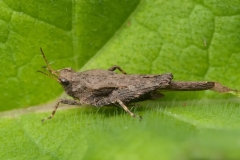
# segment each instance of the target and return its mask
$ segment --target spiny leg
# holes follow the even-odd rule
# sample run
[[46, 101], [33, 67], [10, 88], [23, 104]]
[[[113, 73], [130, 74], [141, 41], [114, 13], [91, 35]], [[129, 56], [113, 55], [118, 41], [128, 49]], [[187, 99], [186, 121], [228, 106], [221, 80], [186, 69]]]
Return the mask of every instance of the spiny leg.
[[[136, 115], [130, 111], [127, 107], [121, 100], [117, 99], [117, 101], [122, 108], [133, 117], [134, 117], [135, 119]], [[141, 121], [142, 117], [141, 116], [137, 115]]]
[[110, 71], [115, 71], [117, 69], [124, 74], [128, 74], [122, 70], [119, 66], [115, 65], [108, 69]]
[[52, 110], [52, 114], [50, 116], [43, 119], [42, 118], [42, 122], [43, 122], [48, 119], [51, 119], [53, 117], [56, 112], [56, 110], [57, 110], [60, 103], [72, 105], [82, 105], [80, 104], [82, 103], [77, 100], [64, 99], [60, 99], [56, 104], [53, 111]]

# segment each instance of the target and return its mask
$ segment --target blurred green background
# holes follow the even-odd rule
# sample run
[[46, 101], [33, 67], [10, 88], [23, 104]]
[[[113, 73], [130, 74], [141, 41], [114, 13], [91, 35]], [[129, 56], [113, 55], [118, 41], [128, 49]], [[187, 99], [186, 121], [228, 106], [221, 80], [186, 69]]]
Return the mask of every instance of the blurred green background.
[[[59, 69], [70, 66], [76, 70], [83, 70], [97, 68], [107, 69], [113, 65], [120, 65], [128, 74], [145, 73], [159, 74], [172, 72], [175, 80], [206, 80], [217, 81], [233, 89], [240, 89], [240, 76], [239, 72], [240, 52], [240, 0], [144, 0], [140, 1], [136, 0], [93, 0], [89, 1], [81, 0], [70, 1], [66, 0], [52, 0], [26, 1], [0, 0], [0, 7], [0, 78], [0, 110], [3, 111], [45, 104], [58, 98], [63, 91], [59, 84], [48, 77], [35, 72], [43, 67], [45, 63], [38, 48], [42, 47], [49, 62], [54, 69]], [[240, 119], [239, 100], [230, 94], [220, 94], [207, 91], [203, 92], [178, 92], [164, 93], [165, 97], [158, 101], [141, 103], [141, 107], [135, 107], [133, 111], [144, 116], [142, 123], [132, 118], [119, 108], [104, 108], [98, 109], [90, 107], [58, 111], [55, 118], [42, 125], [40, 119], [50, 114], [51, 109], [45, 110], [41, 114], [38, 109], [29, 112], [28, 109], [0, 113], [0, 147], [3, 151], [0, 156], [6, 159], [65, 159], [151, 159], [155, 158], [170, 159], [239, 159], [240, 140], [238, 136], [240, 132]]]

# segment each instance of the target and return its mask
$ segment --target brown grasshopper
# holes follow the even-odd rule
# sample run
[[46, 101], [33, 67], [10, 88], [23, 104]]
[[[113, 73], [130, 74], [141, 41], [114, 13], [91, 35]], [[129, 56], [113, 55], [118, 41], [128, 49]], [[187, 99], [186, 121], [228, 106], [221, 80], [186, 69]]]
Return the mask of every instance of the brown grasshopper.
[[[162, 74], [158, 75], [142, 74], [127, 74], [118, 66], [113, 66], [107, 70], [97, 69], [89, 70], [81, 72], [77, 72], [70, 68], [65, 68], [58, 70], [53, 70], [49, 64], [41, 48], [40, 49], [43, 57], [46, 63], [47, 67], [46, 69], [50, 72], [49, 74], [42, 71], [38, 71], [54, 79], [61, 84], [65, 91], [69, 96], [73, 97], [73, 100], [69, 99], [60, 99], [56, 104], [51, 116], [42, 119], [42, 122], [53, 117], [60, 103], [72, 105], [78, 105], [89, 104], [98, 107], [109, 105], [121, 106], [123, 109], [133, 117], [136, 117], [136, 115], [130, 111], [126, 105], [134, 102], [138, 102], [148, 100], [154, 100], [165, 96], [159, 91], [194, 91], [207, 90], [209, 89], [221, 93], [225, 93], [229, 92], [233, 93], [238, 94], [238, 90], [233, 90], [226, 87], [217, 82], [205, 81], [187, 82], [189, 81], [172, 81], [173, 77], [171, 73]], [[118, 74], [114, 72], [117, 68], [122, 74]], [[137, 117], [141, 119], [141, 115]]]

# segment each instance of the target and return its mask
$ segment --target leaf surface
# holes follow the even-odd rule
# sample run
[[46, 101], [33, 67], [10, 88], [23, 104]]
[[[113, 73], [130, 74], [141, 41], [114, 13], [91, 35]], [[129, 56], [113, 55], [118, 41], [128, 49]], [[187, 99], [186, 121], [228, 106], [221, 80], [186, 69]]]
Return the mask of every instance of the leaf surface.
[[[43, 124], [39, 121], [50, 114], [55, 103], [45, 104], [60, 95], [63, 91], [59, 84], [50, 78], [39, 74], [35, 71], [45, 65], [38, 48], [42, 47], [51, 66], [55, 69], [70, 67], [80, 71], [96, 68], [108, 69], [113, 65], [119, 65], [129, 74], [144, 73], [160, 74], [172, 72], [175, 80], [192, 80], [197, 81], [204, 80], [217, 81], [231, 88], [240, 90], [240, 76], [239, 72], [240, 52], [240, 2], [236, 0], [229, 1], [225, 0], [156, 0], [102, 1], [97, 0], [85, 1], [81, 0], [71, 1], [49, 1], [45, 0], [35, 1], [23, 1], [4, 0], [0, 2], [0, 55], [1, 59], [0, 76], [0, 111], [20, 108], [24, 109], [0, 113], [0, 157], [6, 159], [128, 159], [240, 159], [239, 135], [240, 131], [239, 118], [240, 113], [239, 99], [229, 94], [220, 94], [209, 91], [203, 92], [174, 92], [164, 93], [165, 97], [157, 101], [140, 103], [141, 107], [134, 107], [131, 111], [143, 116], [143, 121], [139, 122], [138, 119], [133, 119], [120, 108], [115, 107], [98, 109], [88, 106], [65, 110], [59, 110], [53, 119]], [[42, 107], [23, 108], [41, 104]]]

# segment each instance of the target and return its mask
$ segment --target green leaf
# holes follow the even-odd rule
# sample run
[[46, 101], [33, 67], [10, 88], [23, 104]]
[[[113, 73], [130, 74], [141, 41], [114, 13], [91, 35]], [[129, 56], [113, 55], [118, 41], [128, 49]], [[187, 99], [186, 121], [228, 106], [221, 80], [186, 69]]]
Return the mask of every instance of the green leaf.
[[53, 80], [36, 72], [39, 69], [46, 64], [41, 56], [39, 48], [42, 47], [53, 68], [58, 69], [66, 67], [71, 67], [77, 70], [81, 67], [98, 52], [122, 25], [127, 18], [133, 11], [140, 1], [136, 0], [125, 1], [119, 0], [113, 2], [109, 0], [105, 1], [94, 0], [88, 1], [61, 1], [49, 0], [31, 1], [25, 0], [17, 2], [13, 0], [5, 0], [0, 2], [0, 27], [1, 30], [0, 39], [1, 44], [0, 49], [1, 54], [0, 83], [0, 89], [3, 93], [0, 99], [0, 110], [7, 110], [15, 108], [27, 107], [45, 102], [59, 96], [63, 91], [61, 87]]
[[[71, 67], [83, 70], [95, 68], [101, 68], [106, 69], [113, 65], [120, 65], [128, 73], [151, 73], [158, 74], [172, 72], [176, 80], [205, 80], [218, 81], [231, 88], [238, 89], [240, 75], [236, 73], [240, 56], [239, 37], [240, 33], [239, 29], [239, 2], [233, 1], [227, 5], [224, 1], [220, 2], [182, 1], [156, 1], [151, 2], [143, 1], [138, 5], [139, 1], [78, 1], [74, 2], [68, 1], [48, 1], [44, 0], [37, 2], [18, 2], [7, 0], [0, 3], [2, 9], [1, 20], [2, 35], [0, 39], [2, 43], [0, 47], [2, 64], [1, 71], [0, 89], [3, 93], [0, 99], [1, 110], [26, 107], [45, 102], [54, 98], [62, 92], [62, 88], [54, 81], [36, 72], [36, 71], [45, 65], [38, 47], [42, 47], [53, 68]], [[178, 100], [197, 99], [204, 97], [215, 98], [230, 98], [230, 95], [219, 96], [218, 93], [167, 93], [165, 100], [180, 99]]]
[[[228, 94], [223, 95], [209, 91], [205, 92], [174, 92], [164, 93], [165, 97], [158, 101], [141, 103], [141, 107], [135, 107], [133, 112], [143, 116], [143, 121], [139, 122], [128, 115], [120, 108], [102, 108], [98, 109], [88, 106], [81, 108], [58, 111], [53, 119], [41, 124], [40, 120], [51, 113], [54, 103], [45, 108], [45, 103], [59, 96], [63, 91], [59, 84], [50, 78], [35, 72], [46, 64], [41, 56], [39, 48], [42, 47], [51, 66], [55, 69], [71, 67], [77, 70], [83, 70], [95, 68], [107, 69], [114, 65], [119, 65], [128, 73], [132, 74], [141, 73], [159, 74], [172, 72], [175, 80], [202, 80], [217, 81], [231, 88], [240, 90], [239, 84], [240, 80], [239, 68], [240, 54], [240, 2], [236, 0], [229, 1], [225, 0], [141, 0], [124, 0], [58, 1], [53, 0], [25, 1], [1, 0], [0, 5], [0, 55], [1, 59], [0, 76], [0, 107], [1, 111], [43, 104], [43, 107], [24, 109], [0, 113], [0, 157], [6, 159], [132, 159], [240, 159], [239, 135], [240, 131], [239, 122], [239, 100]], [[216, 99], [212, 101], [203, 102], [203, 99]]]
[[12, 111], [10, 115], [1, 115], [0, 124], [0, 146], [1, 150], [0, 155], [3, 159], [104, 159], [200, 159], [239, 159], [239, 133], [240, 135], [239, 120], [240, 109], [238, 103], [222, 101], [223, 102], [204, 103], [197, 101], [186, 101], [184, 102], [158, 103], [144, 103], [145, 107], [135, 108], [134, 112], [143, 116], [143, 120], [135, 119], [131, 117], [121, 109], [113, 108], [104, 108], [97, 109], [92, 107], [78, 108], [58, 111], [54, 118], [42, 124], [40, 120], [44, 117], [49, 115], [49, 113], [32, 113], [20, 115], [16, 112], [14, 117]]

